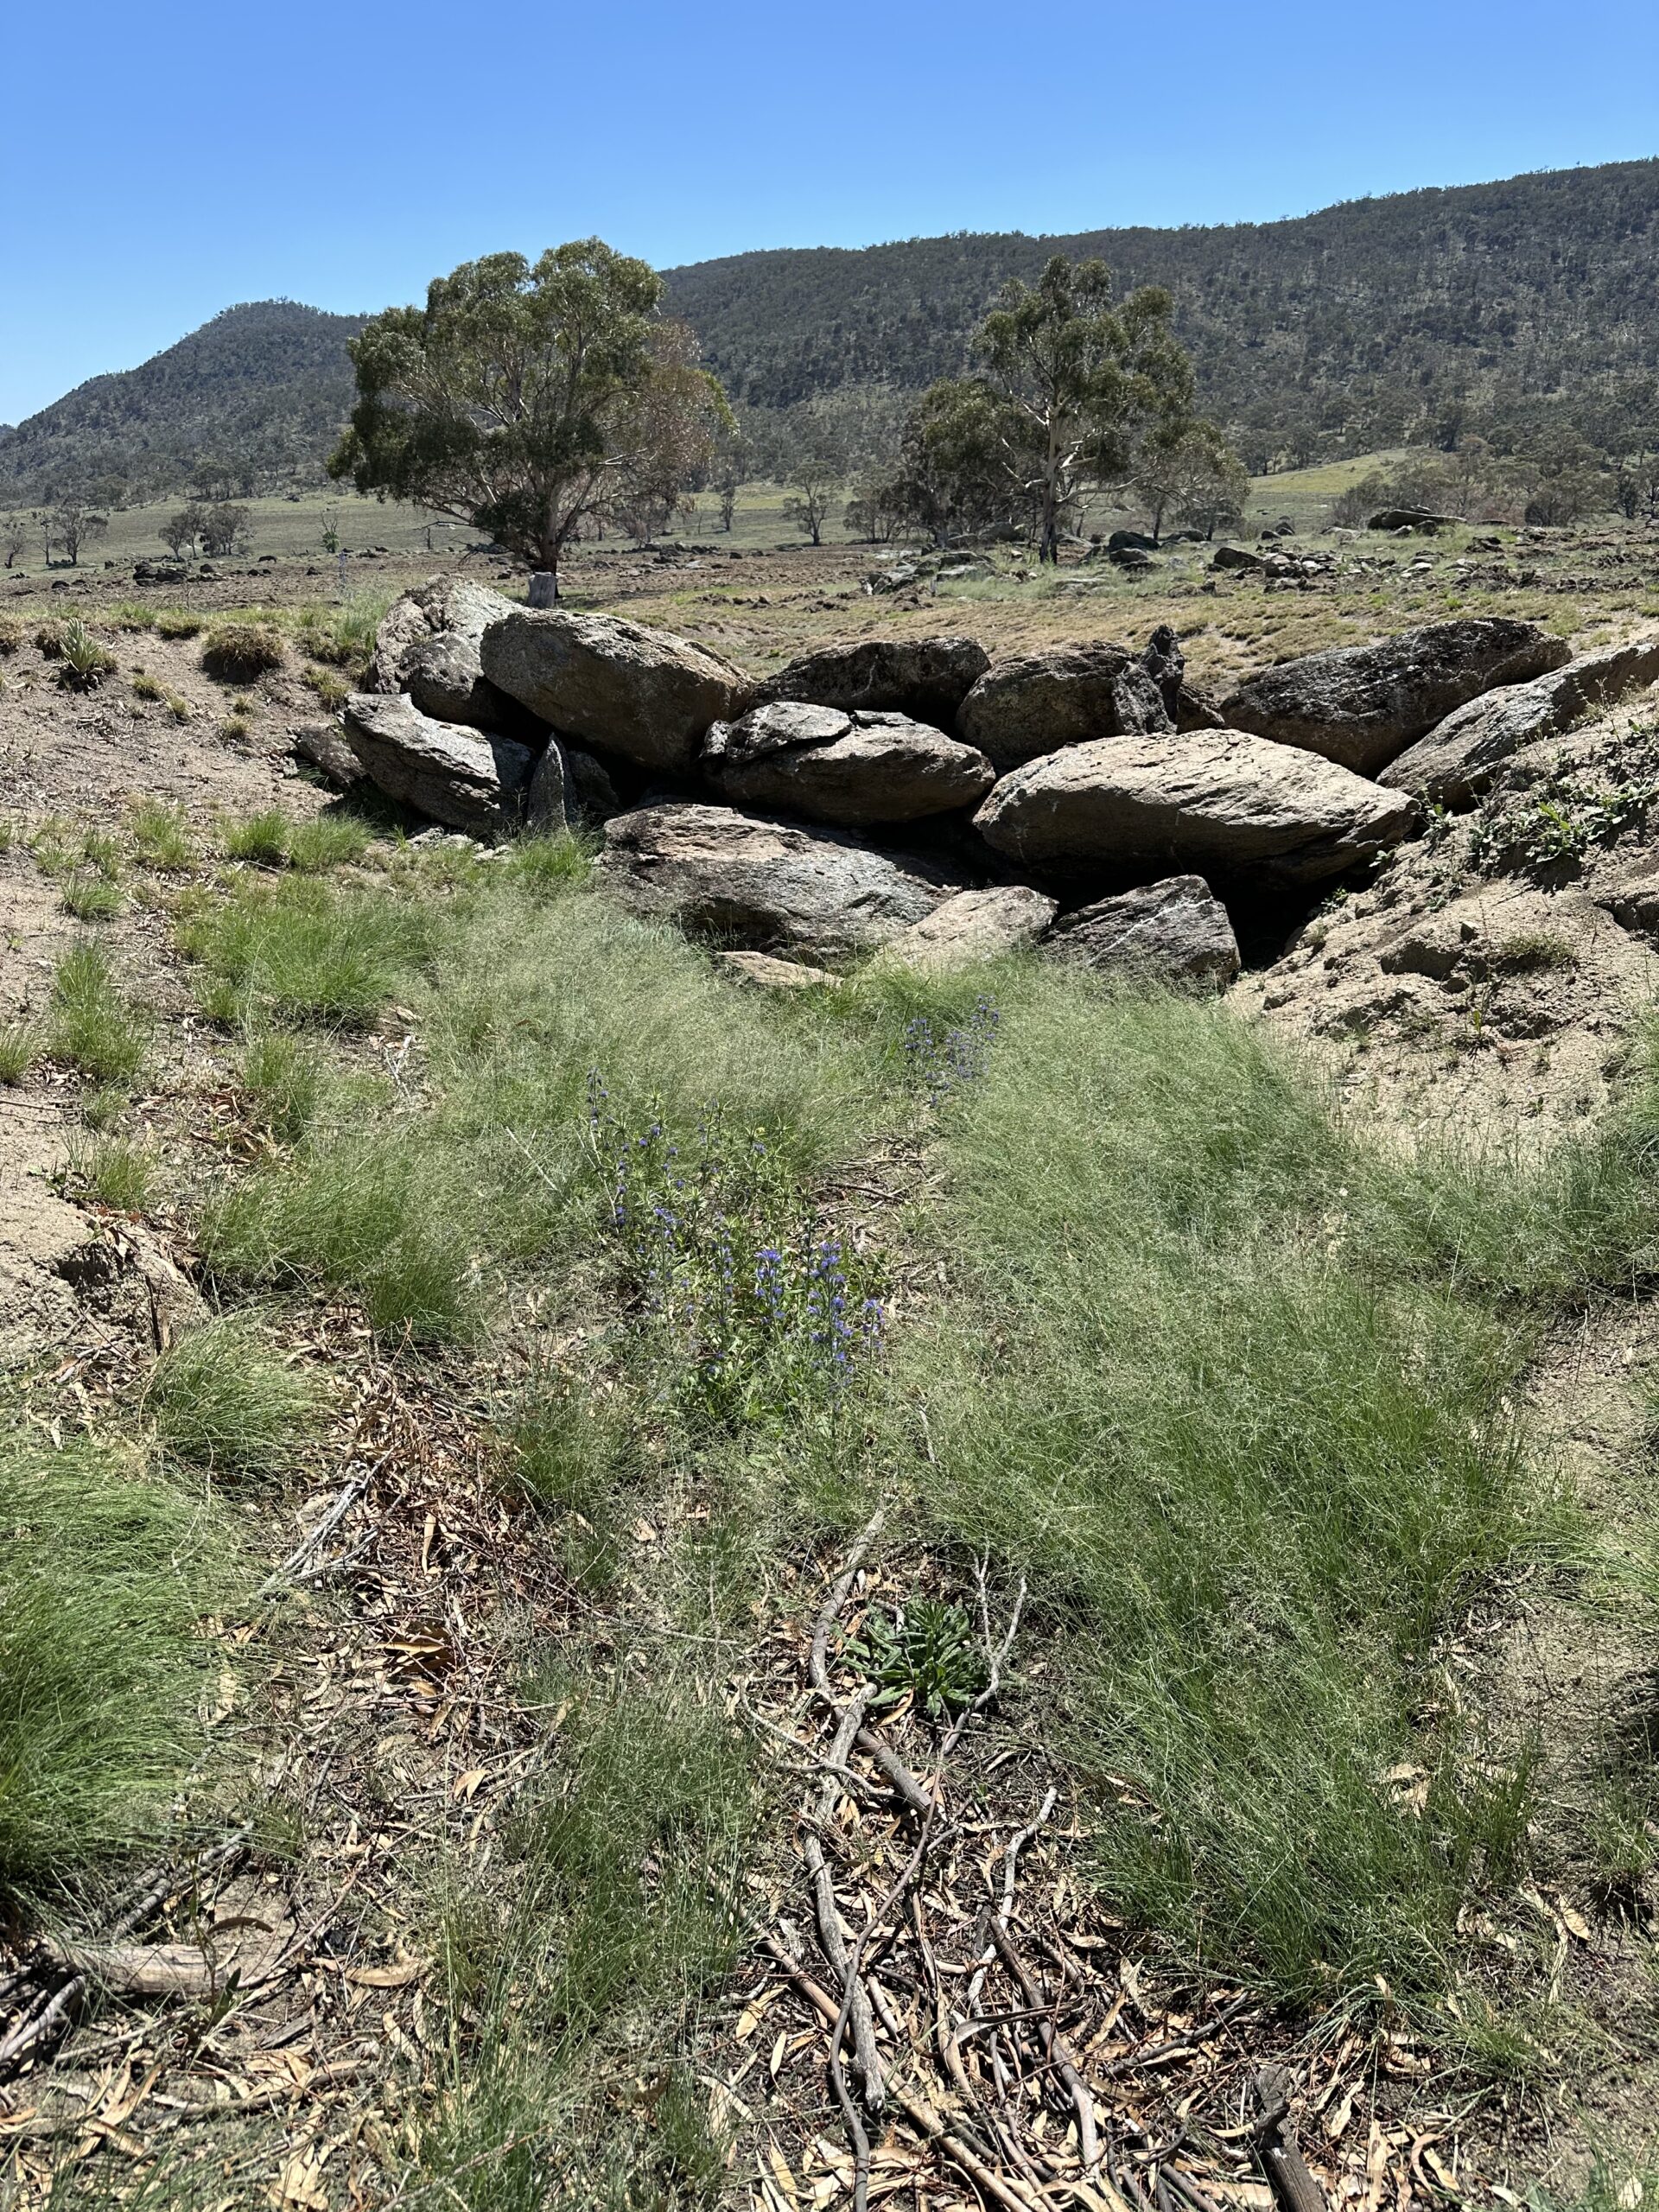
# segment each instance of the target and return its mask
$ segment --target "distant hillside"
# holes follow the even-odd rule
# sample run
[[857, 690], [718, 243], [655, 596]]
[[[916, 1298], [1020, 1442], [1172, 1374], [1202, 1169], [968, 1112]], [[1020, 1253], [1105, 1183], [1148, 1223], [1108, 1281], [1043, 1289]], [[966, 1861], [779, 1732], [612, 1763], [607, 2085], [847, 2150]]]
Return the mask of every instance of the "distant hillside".
[[132, 500], [181, 490], [202, 461], [221, 461], [242, 479], [235, 488], [269, 491], [321, 481], [323, 458], [349, 411], [353, 383], [345, 341], [362, 327], [364, 318], [330, 315], [289, 301], [237, 305], [136, 369], [97, 377], [9, 431], [0, 429], [0, 505], [25, 505], [72, 488], [95, 488], [107, 499], [120, 484]]
[[[908, 392], [968, 365], [973, 327], [1008, 275], [1032, 277], [1052, 252], [1104, 257], [1124, 288], [1154, 281], [1172, 289], [1206, 408], [1230, 427], [1254, 472], [1480, 431], [1509, 446], [1566, 425], [1610, 448], [1659, 432], [1659, 159], [1349, 202], [1305, 218], [1264, 225], [1102, 231], [1052, 238], [965, 233], [871, 247], [756, 251], [668, 271], [670, 305], [693, 323], [734, 402], [766, 412], [875, 385]], [[346, 341], [363, 322], [280, 301], [235, 307], [137, 370], [97, 378], [0, 437], [0, 505], [28, 504], [73, 487], [137, 499], [181, 490], [203, 459], [223, 459], [262, 492], [314, 483], [352, 401]]]
[[1052, 238], [965, 234], [854, 250], [812, 249], [748, 253], [670, 271], [671, 302], [696, 327], [734, 400], [773, 410], [847, 385], [883, 381], [912, 390], [964, 366], [975, 323], [1008, 275], [1031, 278], [1052, 252], [1103, 257], [1124, 288], [1154, 281], [1171, 289], [1207, 407], [1235, 427], [1254, 469], [1391, 446], [1479, 424], [1526, 435], [1558, 416], [1603, 443], [1637, 422], [1659, 425], [1659, 159], [1350, 202], [1292, 221], [1208, 228], [1106, 230]]

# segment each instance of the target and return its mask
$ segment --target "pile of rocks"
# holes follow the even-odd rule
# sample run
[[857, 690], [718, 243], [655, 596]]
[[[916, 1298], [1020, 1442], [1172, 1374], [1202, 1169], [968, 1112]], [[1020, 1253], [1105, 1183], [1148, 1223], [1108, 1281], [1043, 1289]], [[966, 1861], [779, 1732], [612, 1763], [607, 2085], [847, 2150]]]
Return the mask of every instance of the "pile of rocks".
[[874, 953], [923, 966], [1039, 942], [1054, 957], [1211, 988], [1238, 972], [1239, 953], [1229, 912], [1362, 872], [1421, 824], [1423, 803], [1477, 790], [1484, 764], [1540, 727], [1659, 674], [1659, 648], [1566, 665], [1568, 648], [1532, 624], [1496, 617], [1437, 624], [1371, 646], [1316, 654], [1265, 671], [1217, 702], [1190, 685], [1174, 632], [1161, 628], [1143, 652], [1097, 641], [991, 658], [969, 637], [865, 639], [813, 651], [761, 680], [692, 642], [605, 615], [526, 609], [462, 580], [437, 580], [397, 602], [381, 626], [370, 690], [351, 699], [342, 717], [351, 768], [437, 822], [485, 839], [585, 815], [605, 824], [599, 876], [626, 906], [749, 954], [827, 962]]

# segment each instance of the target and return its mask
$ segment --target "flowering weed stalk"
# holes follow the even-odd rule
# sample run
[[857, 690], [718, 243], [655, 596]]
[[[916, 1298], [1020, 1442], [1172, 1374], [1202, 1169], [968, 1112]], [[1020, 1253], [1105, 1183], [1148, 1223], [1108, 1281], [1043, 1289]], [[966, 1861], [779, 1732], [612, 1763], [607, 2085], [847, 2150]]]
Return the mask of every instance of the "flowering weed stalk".
[[721, 1420], [764, 1424], [781, 1421], [809, 1404], [835, 1403], [880, 1343], [884, 1311], [868, 1262], [820, 1224], [762, 1128], [740, 1127], [715, 1103], [706, 1109], [692, 1140], [678, 1142], [657, 1107], [641, 1128], [615, 1118], [597, 1071], [589, 1082], [589, 1139], [611, 1232], [636, 1296], [635, 1320], [656, 1347], [671, 1394]]

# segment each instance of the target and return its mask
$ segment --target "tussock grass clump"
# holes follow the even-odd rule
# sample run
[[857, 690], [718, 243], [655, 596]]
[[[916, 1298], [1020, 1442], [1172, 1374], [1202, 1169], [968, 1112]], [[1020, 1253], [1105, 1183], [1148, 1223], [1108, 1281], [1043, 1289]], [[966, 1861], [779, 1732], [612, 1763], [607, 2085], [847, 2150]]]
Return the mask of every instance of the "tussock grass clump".
[[468, 1884], [453, 1891], [438, 1937], [448, 2001], [475, 2024], [467, 2044], [452, 2050], [416, 2152], [417, 2171], [449, 2203], [474, 2212], [555, 2201], [574, 2188], [593, 2202], [713, 2209], [726, 2193], [725, 2148], [709, 2132], [706, 2094], [671, 2064], [647, 2113], [620, 2114], [603, 2086], [645, 2031], [654, 2049], [671, 2050], [699, 1989], [730, 1965], [741, 1938], [740, 1872], [756, 1795], [741, 1744], [719, 1712], [699, 1704], [690, 1683], [662, 1679], [646, 1694], [600, 1682], [556, 1678], [543, 1693], [569, 1702], [563, 1779], [521, 1814], [513, 1840], [513, 1903], [509, 1911]]
[[429, 959], [436, 933], [436, 918], [430, 909], [385, 889], [346, 891], [318, 880], [296, 877], [239, 885], [233, 898], [192, 919], [181, 931], [181, 945], [240, 1007], [280, 1015], [361, 1024], [367, 1020]]
[[[902, 1402], [925, 1404], [937, 1459], [916, 1460], [918, 1494], [939, 1535], [1028, 1574], [1055, 1631], [1054, 1662], [1073, 1700], [1069, 1752], [1101, 1791], [1097, 1872], [1126, 1915], [1301, 1999], [1382, 1974], [1404, 1992], [1436, 1986], [1471, 1890], [1511, 1879], [1526, 1853], [1526, 1773], [1476, 1759], [1452, 1725], [1417, 1726], [1426, 1669], [1463, 1600], [1535, 1533], [1535, 1507], [1503, 1401], [1525, 1338], [1477, 1299], [1438, 1288], [1411, 1263], [1428, 1218], [1423, 1196], [1331, 1122], [1316, 1091], [1224, 1012], [1097, 994], [1039, 977], [1006, 1013], [985, 1071], [948, 1101], [943, 1137], [950, 1190], [940, 1243], [965, 1291], [895, 1347]], [[1515, 1225], [1506, 1192], [1467, 1180], [1457, 1210], [1493, 1239]], [[1427, 1802], [1414, 1818], [1387, 1777], [1404, 1764], [1427, 1778]]]
[[86, 1147], [71, 1148], [70, 1173], [92, 1198], [118, 1211], [135, 1215], [143, 1213], [149, 1205], [154, 1184], [155, 1156], [148, 1147], [111, 1137], [104, 1137]]
[[198, 1685], [215, 1651], [197, 1632], [198, 1618], [228, 1599], [235, 1559], [223, 1523], [192, 1493], [85, 1444], [53, 1451], [39, 1433], [6, 1418], [0, 1435], [0, 1877], [10, 1885], [60, 1884], [99, 1855], [137, 1845], [164, 1823], [169, 1797], [191, 1760], [190, 1722]]
[[267, 810], [232, 825], [226, 835], [226, 852], [230, 858], [271, 867], [288, 865], [302, 873], [315, 874], [360, 858], [372, 841], [368, 824], [349, 814], [331, 812], [296, 822], [276, 810]]
[[286, 817], [276, 810], [264, 810], [231, 825], [226, 835], [226, 849], [228, 858], [270, 866], [280, 866], [286, 857], [288, 823]]
[[92, 870], [81, 870], [70, 876], [62, 887], [61, 896], [66, 910], [82, 921], [100, 921], [114, 918], [122, 912], [125, 902], [118, 885], [108, 876]]
[[148, 1039], [148, 1027], [128, 1002], [115, 982], [107, 955], [95, 944], [75, 946], [58, 965], [53, 988], [48, 1048], [53, 1057], [74, 1066], [105, 1084], [130, 1084], [143, 1065]]
[[166, 874], [186, 874], [194, 867], [197, 854], [184, 809], [151, 798], [139, 801], [133, 807], [130, 821], [130, 832], [137, 858], [147, 866]]
[[155, 627], [157, 634], [164, 639], [177, 641], [191, 639], [200, 634], [207, 626], [205, 618], [181, 609], [162, 609], [157, 613]]
[[159, 619], [158, 611], [148, 603], [137, 601], [118, 601], [109, 607], [105, 618], [114, 629], [127, 633], [137, 633], [156, 630]]
[[259, 621], [240, 621], [219, 624], [209, 632], [201, 651], [200, 664], [205, 672], [217, 680], [239, 684], [248, 683], [285, 665], [286, 650], [281, 633], [270, 624]]
[[297, 611], [296, 622], [298, 641], [303, 652], [313, 659], [359, 673], [365, 671], [374, 651], [376, 632], [392, 601], [390, 593], [357, 594], [342, 605], [308, 604]]
[[22, 644], [23, 632], [21, 626], [15, 618], [0, 613], [0, 658], [9, 657], [16, 652]]
[[321, 1094], [322, 1073], [315, 1051], [302, 1039], [282, 1031], [270, 1031], [256, 1037], [248, 1046], [243, 1063], [243, 1082], [262, 1124], [272, 1136], [291, 1144], [296, 1142], [310, 1126], [316, 1115]]
[[244, 1477], [275, 1474], [288, 1465], [315, 1418], [318, 1396], [311, 1382], [283, 1364], [259, 1334], [244, 1320], [226, 1318], [193, 1330], [160, 1356], [144, 1401], [161, 1443], [177, 1456], [224, 1475]]
[[15, 1020], [0, 1024], [0, 1084], [12, 1084], [20, 1081], [42, 1052], [42, 1043], [39, 1032], [33, 1023]]

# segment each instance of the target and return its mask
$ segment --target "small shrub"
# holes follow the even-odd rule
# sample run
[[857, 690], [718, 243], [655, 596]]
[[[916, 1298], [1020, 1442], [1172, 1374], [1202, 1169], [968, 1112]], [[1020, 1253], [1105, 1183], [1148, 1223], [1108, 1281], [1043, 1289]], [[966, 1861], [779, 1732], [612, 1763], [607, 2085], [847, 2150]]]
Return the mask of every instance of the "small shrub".
[[59, 964], [54, 982], [49, 1049], [53, 1056], [104, 1082], [130, 1084], [142, 1067], [147, 1039], [145, 1027], [114, 983], [108, 957], [100, 946], [90, 944], [74, 947]]
[[163, 609], [157, 613], [155, 626], [156, 632], [162, 638], [172, 640], [187, 640], [200, 635], [207, 625], [203, 618], [180, 609]]
[[135, 804], [130, 820], [130, 833], [137, 856], [149, 867], [168, 873], [187, 873], [194, 864], [195, 851], [183, 809], [148, 798]]
[[114, 1138], [105, 1138], [83, 1149], [72, 1149], [69, 1165], [71, 1174], [92, 1199], [118, 1211], [137, 1215], [148, 1210], [154, 1180], [154, 1156], [148, 1147]]
[[219, 625], [209, 632], [200, 655], [203, 670], [215, 679], [244, 685], [283, 667], [287, 658], [282, 638], [273, 626], [264, 622], [235, 622]]
[[274, 1474], [289, 1464], [316, 1412], [316, 1392], [309, 1380], [284, 1365], [254, 1330], [240, 1319], [221, 1319], [189, 1332], [159, 1358], [144, 1398], [161, 1443], [179, 1457], [223, 1473], [238, 1476]]
[[167, 696], [165, 688], [158, 679], [141, 669], [134, 671], [130, 687], [134, 696], [146, 702], [160, 702]]
[[284, 816], [274, 810], [265, 810], [232, 825], [226, 835], [226, 848], [229, 858], [269, 866], [280, 866], [286, 858], [289, 824]]
[[82, 921], [111, 920], [121, 912], [125, 901], [118, 885], [103, 874], [89, 871], [78, 871], [64, 885], [61, 895], [66, 909]]

